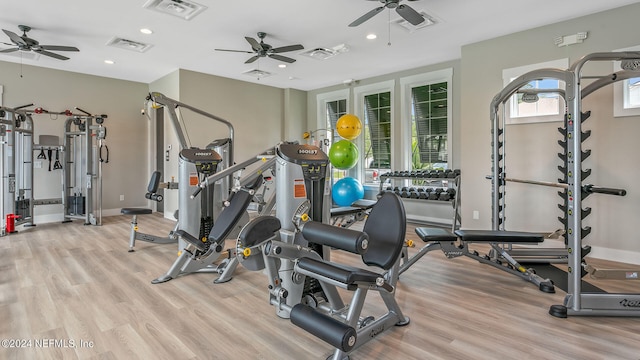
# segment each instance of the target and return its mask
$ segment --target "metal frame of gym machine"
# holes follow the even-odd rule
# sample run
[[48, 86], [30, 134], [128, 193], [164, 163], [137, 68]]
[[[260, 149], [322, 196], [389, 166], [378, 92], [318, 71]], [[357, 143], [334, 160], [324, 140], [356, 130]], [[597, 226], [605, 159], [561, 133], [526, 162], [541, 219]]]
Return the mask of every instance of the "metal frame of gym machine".
[[20, 217], [15, 219], [15, 225], [33, 225], [33, 209], [34, 205], [33, 192], [33, 174], [34, 124], [30, 113], [19, 108], [0, 107], [0, 158], [2, 162], [0, 166], [0, 213], [2, 225], [0, 231], [0, 236], [6, 235], [6, 226], [5, 219], [8, 214], [13, 214]]
[[[566, 198], [565, 205], [560, 207], [565, 213], [568, 260], [568, 291], [563, 305], [552, 305], [549, 311], [551, 315], [558, 317], [577, 316], [640, 316], [640, 294], [606, 293], [587, 293], [582, 291], [583, 267], [588, 267], [583, 260], [582, 240], [590, 232], [590, 228], [582, 228], [582, 219], [589, 214], [589, 209], [582, 209], [582, 199], [592, 192], [613, 195], [624, 195], [623, 190], [602, 188], [582, 184], [582, 180], [590, 172], [582, 170], [582, 160], [588, 156], [589, 152], [583, 152], [581, 146], [583, 139], [590, 133], [581, 131], [582, 122], [589, 116], [582, 113], [582, 99], [598, 89], [614, 82], [638, 76], [638, 72], [632, 72], [640, 67], [640, 52], [605, 52], [586, 55], [571, 66], [568, 70], [554, 69], [541, 69], [529, 72], [515, 79], [493, 98], [490, 108], [490, 116], [492, 123], [492, 210], [493, 214], [492, 225], [494, 230], [504, 229], [504, 217], [503, 219], [505, 186], [507, 179], [504, 166], [504, 104], [521, 88], [533, 80], [544, 79], [556, 79], [565, 82], [565, 99], [567, 111], [565, 118], [566, 129], [560, 131], [565, 135], [566, 153], [558, 155], [567, 163], [564, 169], [566, 183], [542, 184], [538, 185], [556, 186], [566, 188]], [[582, 70], [585, 64], [591, 61], [621, 61], [623, 70], [608, 76], [604, 76], [582, 88]], [[503, 108], [502, 123], [498, 114], [501, 104]]]
[[[70, 222], [74, 219], [84, 219], [84, 225], [102, 225], [102, 169], [103, 161], [101, 152], [106, 135], [106, 128], [102, 124], [108, 115], [93, 115], [81, 109], [75, 108], [85, 114], [79, 115], [75, 114], [67, 118], [64, 127], [64, 146], [63, 169], [64, 173], [63, 182], [63, 192], [64, 222]], [[101, 157], [97, 162], [96, 157]]]
[[[276, 159], [266, 159], [274, 150], [269, 149], [244, 162], [234, 165], [234, 128], [230, 122], [219, 117], [179, 101], [169, 98], [159, 92], [151, 92], [146, 100], [165, 107], [174, 126], [182, 151], [191, 147], [186, 135], [187, 133], [177, 114], [175, 109], [182, 107], [208, 118], [225, 124], [229, 131], [229, 138], [215, 140], [207, 146], [222, 155], [222, 160], [212, 174], [203, 179], [199, 179], [197, 185], [190, 184], [190, 174], [196, 172], [196, 164], [188, 161], [181, 154], [178, 184], [179, 192], [179, 213], [176, 233], [185, 232], [190, 235], [201, 239], [209, 235], [210, 228], [202, 228], [200, 220], [205, 216], [215, 220], [223, 209], [223, 205], [230, 193], [231, 187], [234, 183], [234, 174], [243, 170], [248, 166], [263, 159], [259, 168], [238, 181], [237, 187], [240, 187], [255, 179], [254, 174], [259, 174], [272, 166]], [[203, 252], [198, 250], [191, 244], [179, 236], [179, 256], [165, 274], [153, 280], [153, 284], [163, 283], [179, 276], [194, 273], [217, 273], [221, 276], [214, 281], [219, 284], [230, 280], [237, 265], [237, 261], [220, 247], [212, 246]], [[263, 211], [270, 211], [274, 204], [274, 200], [270, 199], [263, 207]], [[225, 253], [228, 257], [217, 265], [213, 263], [223, 258]], [[201, 214], [204, 208], [207, 214]], [[248, 214], [245, 220], [248, 222]]]

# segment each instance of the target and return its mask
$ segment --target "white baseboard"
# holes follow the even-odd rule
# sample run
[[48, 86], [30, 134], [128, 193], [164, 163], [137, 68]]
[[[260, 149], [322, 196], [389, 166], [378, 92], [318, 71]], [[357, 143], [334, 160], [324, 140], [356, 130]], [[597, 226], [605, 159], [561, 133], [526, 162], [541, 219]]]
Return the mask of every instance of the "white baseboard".
[[595, 246], [592, 246], [592, 250], [588, 257], [613, 261], [637, 265], [640, 265], [640, 252], [636, 251], [622, 250], [608, 248]]
[[[64, 219], [63, 213], [56, 213], [54, 214], [50, 214], [38, 215], [34, 216], [34, 224], [42, 224], [58, 222], [62, 222]], [[105, 217], [121, 215], [121, 209], [119, 208], [117, 209], [110, 209], [102, 210], [102, 216]]]

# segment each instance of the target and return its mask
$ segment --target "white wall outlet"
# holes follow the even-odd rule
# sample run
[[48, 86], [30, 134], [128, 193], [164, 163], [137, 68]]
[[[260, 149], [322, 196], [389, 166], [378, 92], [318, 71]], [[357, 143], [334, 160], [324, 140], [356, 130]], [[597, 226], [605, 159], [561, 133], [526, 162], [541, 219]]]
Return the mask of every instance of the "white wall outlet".
[[120, 201], [124, 201], [124, 195], [120, 195]]
[[475, 210], [474, 209], [472, 216], [473, 220], [479, 220], [479, 211]]

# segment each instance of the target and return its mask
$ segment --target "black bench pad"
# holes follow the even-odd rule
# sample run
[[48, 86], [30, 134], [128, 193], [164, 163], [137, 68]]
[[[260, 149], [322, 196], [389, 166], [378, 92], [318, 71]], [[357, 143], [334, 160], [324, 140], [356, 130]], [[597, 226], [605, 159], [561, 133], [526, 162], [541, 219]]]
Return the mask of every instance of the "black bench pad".
[[331, 217], [342, 216], [353, 214], [356, 214], [364, 211], [365, 209], [357, 207], [345, 206], [347, 207], [341, 207], [331, 208], [330, 211]]
[[539, 243], [544, 241], [544, 235], [537, 233], [533, 233], [513, 231], [475, 230], [456, 230], [455, 233], [462, 241], [469, 242], [486, 242], [491, 243], [495, 242], [508, 243]]
[[303, 257], [298, 260], [297, 266], [302, 269], [319, 275], [348, 285], [354, 285], [357, 283], [368, 283], [375, 284], [377, 279], [381, 277], [381, 275], [374, 272], [363, 269], [348, 266], [340, 264], [326, 262], [311, 258]]
[[434, 241], [438, 242], [443, 241], [457, 241], [457, 236], [447, 229], [439, 228], [423, 227], [419, 227], [415, 229], [416, 234], [424, 241], [427, 242]]
[[127, 215], [141, 215], [152, 214], [152, 209], [146, 208], [122, 208], [120, 213]]
[[356, 214], [370, 209], [378, 202], [374, 200], [363, 199], [359, 199], [352, 203], [351, 206], [347, 206], [341, 207], [331, 208], [331, 217], [350, 215], [351, 214]]
[[352, 203], [351, 206], [363, 209], [369, 209], [373, 207], [377, 202], [376, 200], [363, 199], [359, 199]]

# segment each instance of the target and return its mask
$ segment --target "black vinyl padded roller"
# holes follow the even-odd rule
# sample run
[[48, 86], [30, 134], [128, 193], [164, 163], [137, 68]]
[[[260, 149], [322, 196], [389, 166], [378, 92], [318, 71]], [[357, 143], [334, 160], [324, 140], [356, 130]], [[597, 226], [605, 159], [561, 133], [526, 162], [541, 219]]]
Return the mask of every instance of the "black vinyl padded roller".
[[292, 323], [312, 334], [333, 346], [345, 352], [349, 352], [355, 345], [357, 337], [357, 333], [354, 328], [338, 320], [325, 315], [306, 305], [302, 304], [297, 304], [292, 309], [290, 315], [290, 319]]
[[361, 255], [367, 252], [368, 240], [368, 235], [363, 232], [348, 229], [312, 221], [305, 224], [302, 230], [302, 234], [305, 239], [310, 242], [331, 247], [337, 248], [357, 254]]

